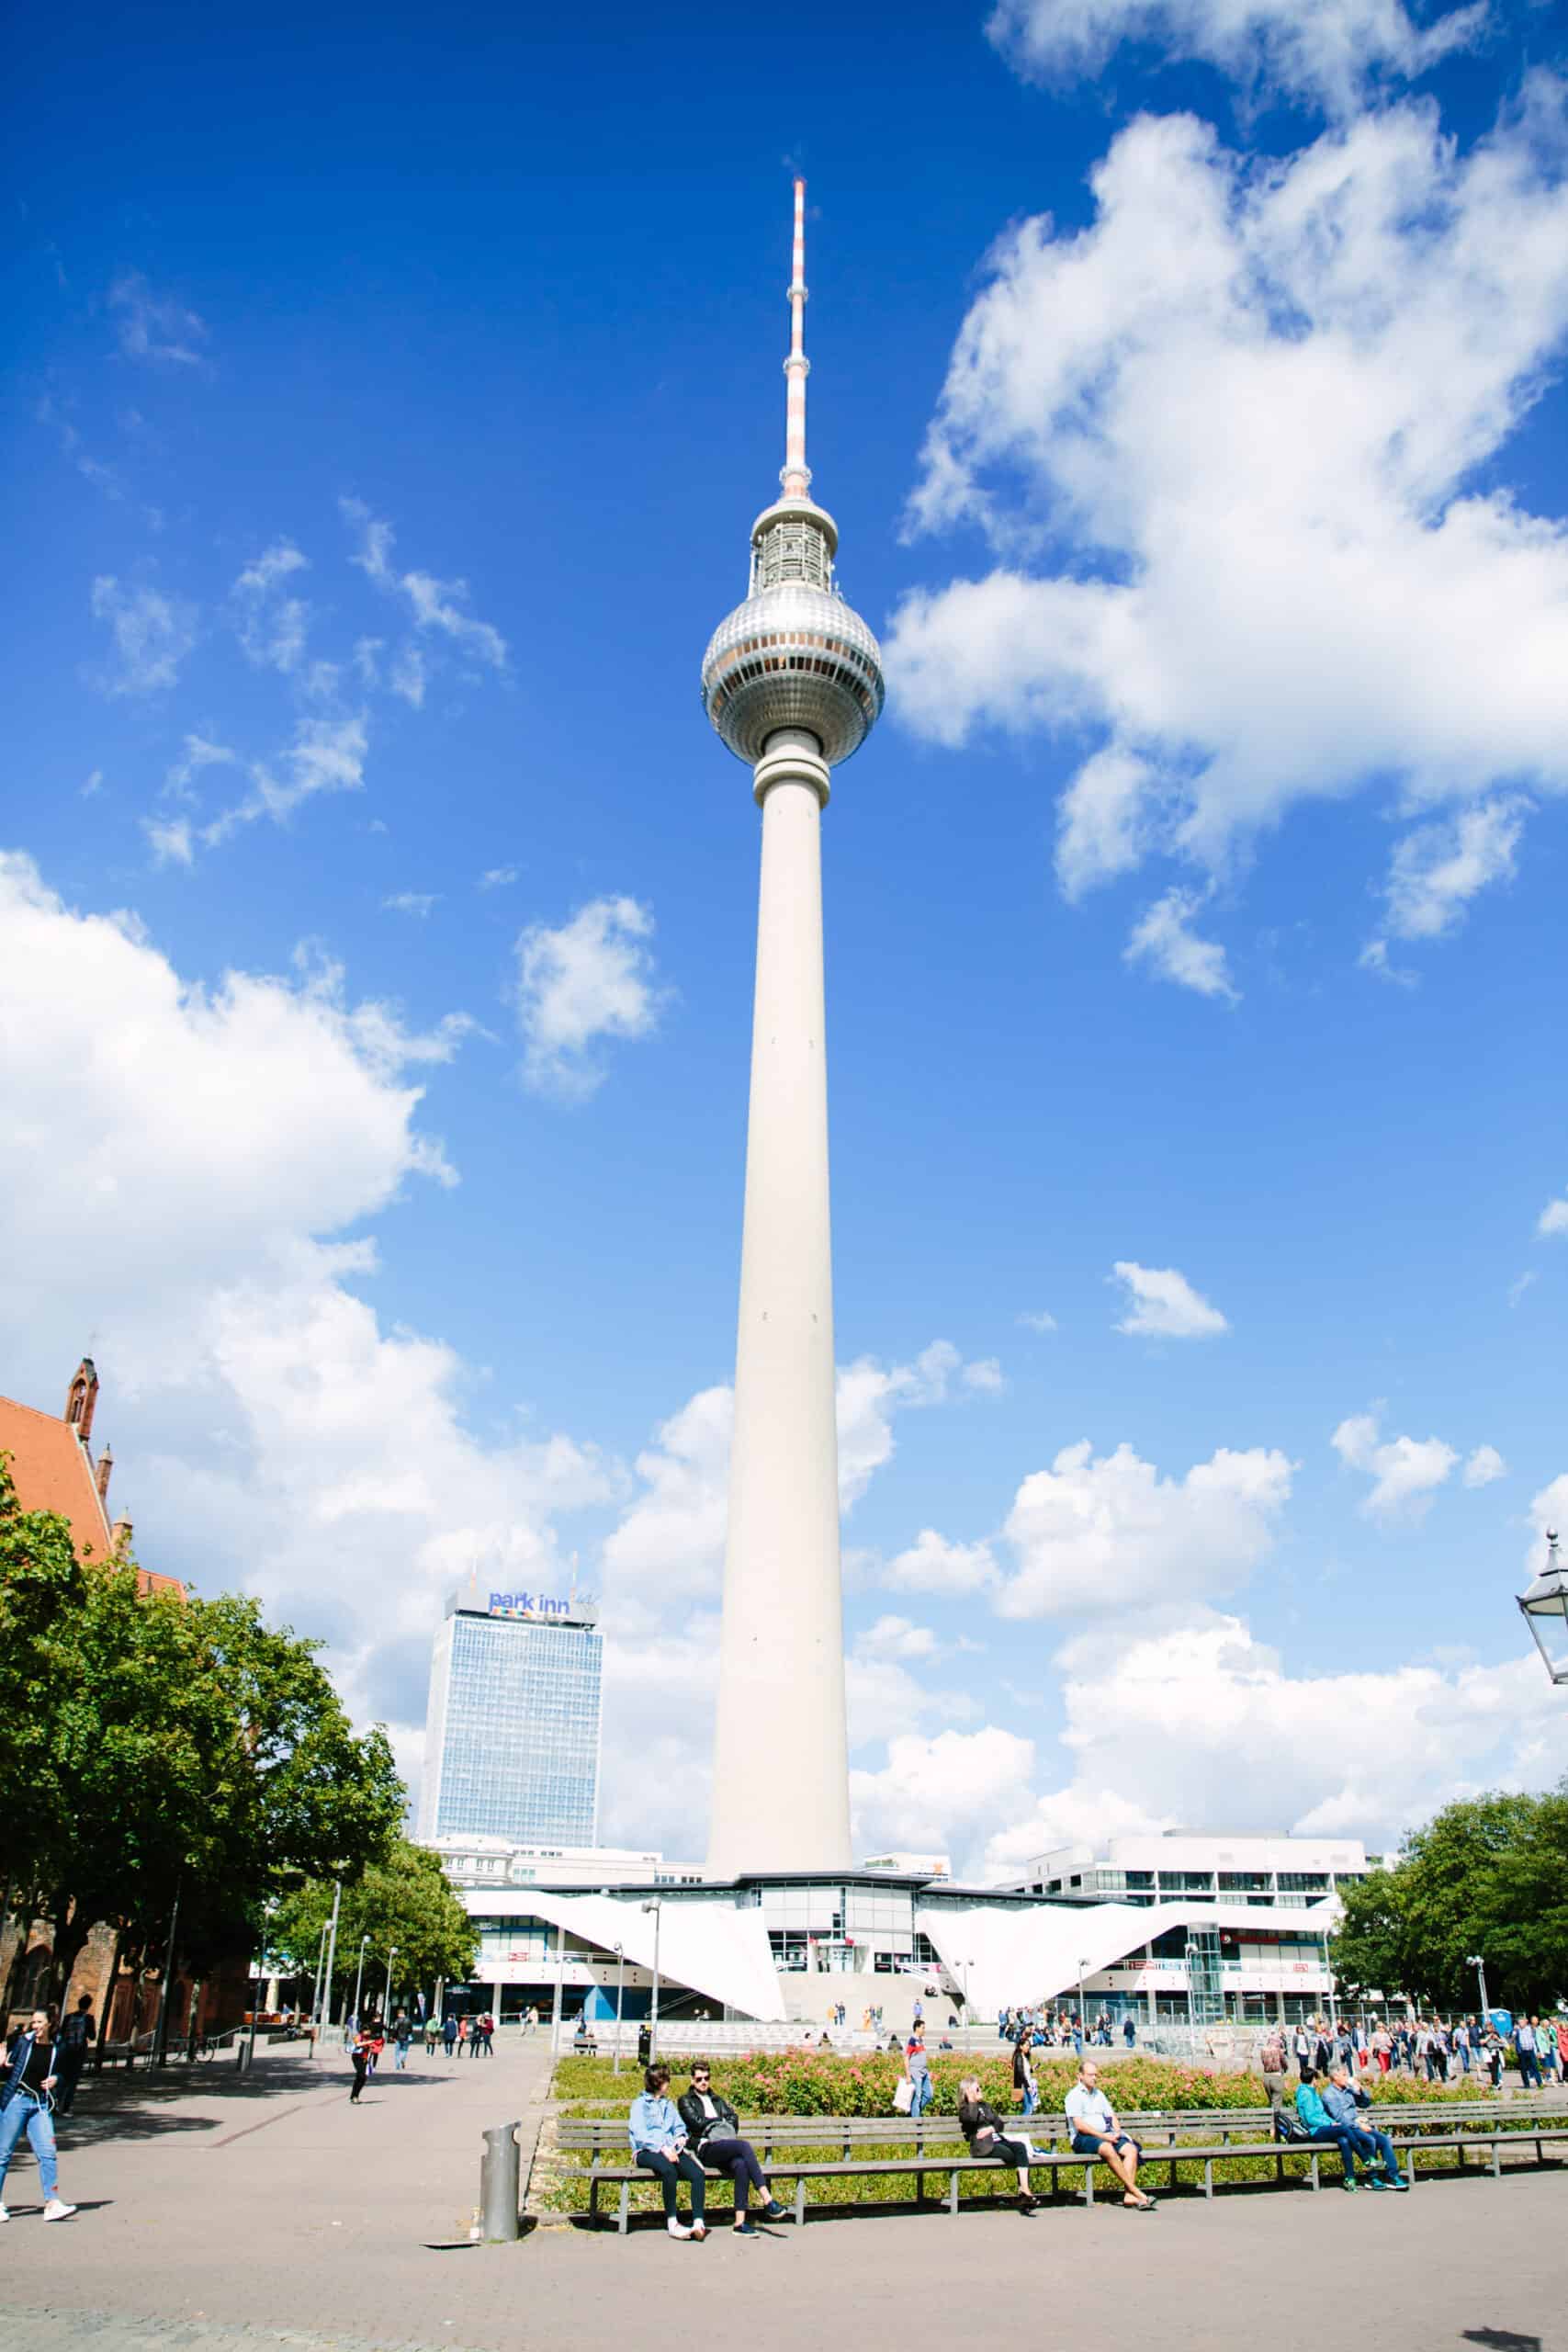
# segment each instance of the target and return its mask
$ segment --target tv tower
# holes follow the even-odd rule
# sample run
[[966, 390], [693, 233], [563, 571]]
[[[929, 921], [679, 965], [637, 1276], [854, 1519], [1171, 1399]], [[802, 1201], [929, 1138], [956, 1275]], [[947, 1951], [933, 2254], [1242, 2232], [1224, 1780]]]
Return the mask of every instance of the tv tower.
[[708, 1873], [848, 1868], [850, 1850], [832, 1304], [819, 826], [833, 768], [858, 749], [883, 709], [885, 688], [877, 640], [835, 586], [836, 523], [811, 497], [806, 447], [804, 180], [795, 179], [783, 494], [751, 526], [749, 595], [716, 629], [702, 664], [704, 707], [725, 744], [750, 766], [761, 820], [761, 884], [735, 1398]]

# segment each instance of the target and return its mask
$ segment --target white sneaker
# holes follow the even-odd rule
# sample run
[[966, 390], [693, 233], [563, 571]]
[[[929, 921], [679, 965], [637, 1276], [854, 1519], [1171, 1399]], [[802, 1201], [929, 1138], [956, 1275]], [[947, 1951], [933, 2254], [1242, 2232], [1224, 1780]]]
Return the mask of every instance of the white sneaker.
[[4, 2204], [0, 2204], [0, 2224], [8, 2222], [12, 2217], [8, 2209]]
[[45, 2222], [60, 2222], [73, 2215], [77, 2210], [75, 2206], [62, 2200], [57, 2195], [45, 2205], [42, 2217]]
[[694, 2233], [690, 2228], [682, 2224], [675, 2218], [671, 2216], [667, 2222], [668, 2233], [672, 2238], [682, 2239], [690, 2239]]

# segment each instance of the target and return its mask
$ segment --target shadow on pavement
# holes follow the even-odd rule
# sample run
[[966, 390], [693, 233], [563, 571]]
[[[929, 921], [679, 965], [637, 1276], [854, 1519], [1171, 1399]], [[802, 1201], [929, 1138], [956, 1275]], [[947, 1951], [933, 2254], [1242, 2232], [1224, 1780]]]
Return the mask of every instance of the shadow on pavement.
[[1462, 2331], [1461, 2341], [1491, 2348], [1491, 2352], [1542, 2352], [1542, 2339], [1537, 2335], [1526, 2335], [1507, 2330], [1483, 2327]]

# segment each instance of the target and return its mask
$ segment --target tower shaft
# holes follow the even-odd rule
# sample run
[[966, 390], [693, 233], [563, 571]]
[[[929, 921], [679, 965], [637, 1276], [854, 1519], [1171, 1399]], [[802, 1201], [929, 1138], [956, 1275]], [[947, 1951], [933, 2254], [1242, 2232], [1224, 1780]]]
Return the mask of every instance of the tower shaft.
[[829, 778], [814, 735], [790, 729], [772, 734], [754, 775], [761, 811], [761, 861], [740, 1292], [709, 1873], [725, 1877], [743, 1869], [839, 1869], [850, 1863], [831, 1272], [819, 822]]

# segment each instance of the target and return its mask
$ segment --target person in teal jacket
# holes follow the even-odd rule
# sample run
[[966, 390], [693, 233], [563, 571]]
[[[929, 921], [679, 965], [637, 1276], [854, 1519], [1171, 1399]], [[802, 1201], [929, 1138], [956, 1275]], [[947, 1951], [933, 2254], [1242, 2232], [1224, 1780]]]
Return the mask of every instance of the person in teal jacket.
[[1299, 2085], [1295, 2097], [1295, 2113], [1309, 2140], [1336, 2145], [1342, 2158], [1344, 2189], [1354, 2192], [1358, 2186], [1353, 2136], [1343, 2125], [1337, 2123], [1323, 2103], [1322, 2089], [1328, 2077], [1316, 2071]]

